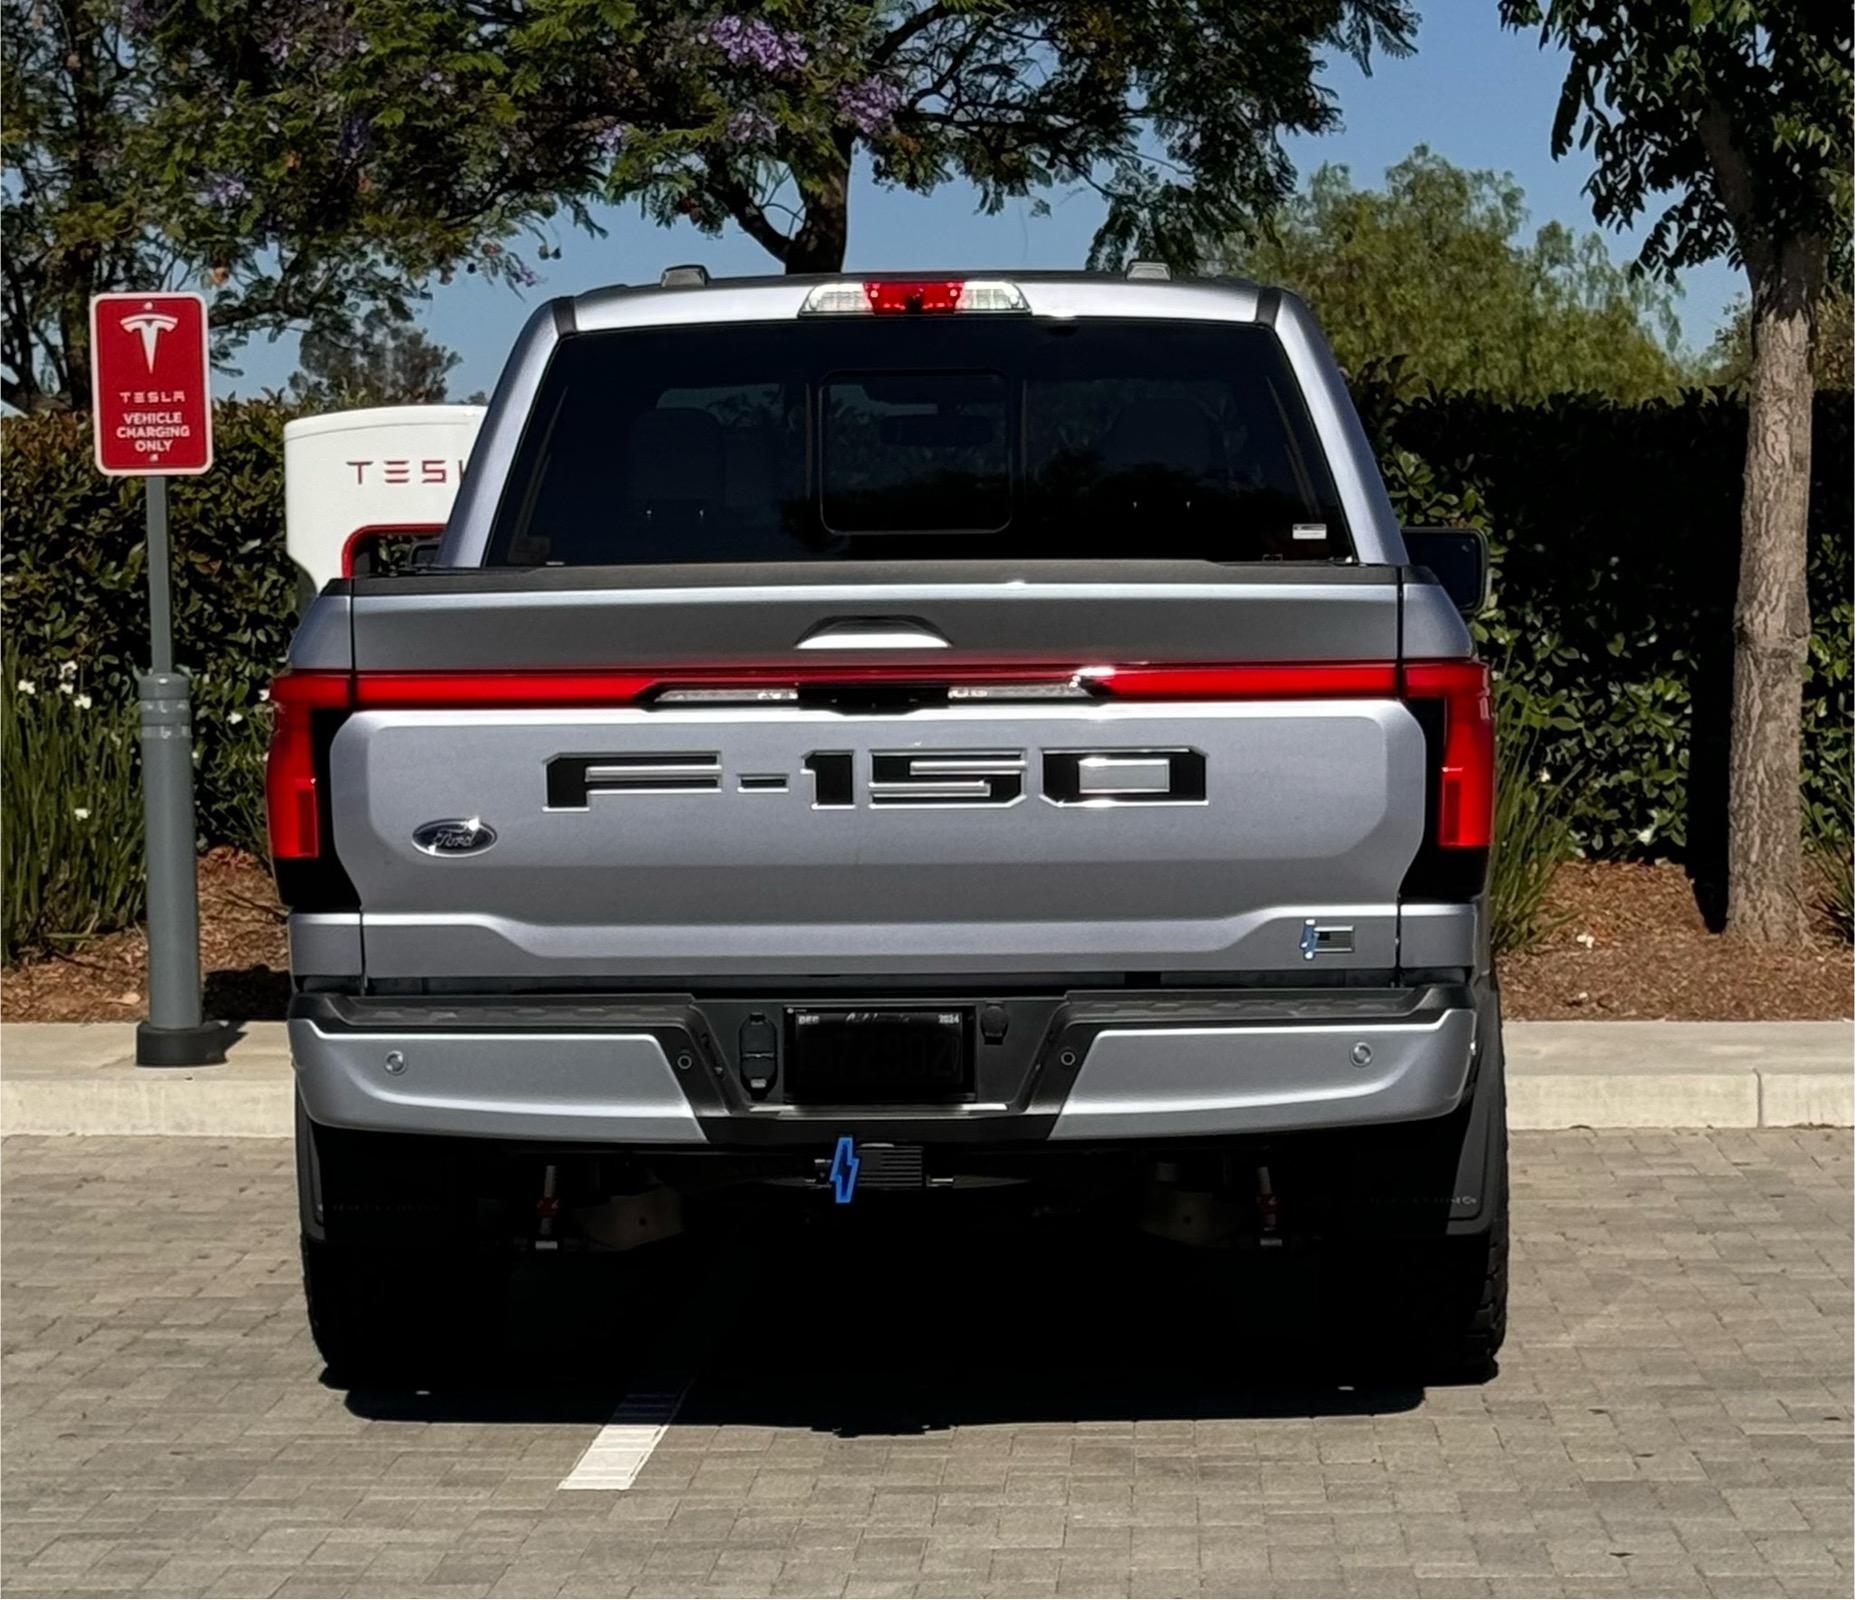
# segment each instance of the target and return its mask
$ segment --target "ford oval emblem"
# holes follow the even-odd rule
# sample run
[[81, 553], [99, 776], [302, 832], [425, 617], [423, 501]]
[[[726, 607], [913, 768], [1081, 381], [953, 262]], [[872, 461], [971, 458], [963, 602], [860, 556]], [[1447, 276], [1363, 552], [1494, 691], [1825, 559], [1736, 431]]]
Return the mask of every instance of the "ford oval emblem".
[[413, 831], [412, 841], [419, 850], [434, 856], [458, 856], [480, 853], [493, 845], [497, 838], [496, 831], [477, 817], [458, 819], [441, 819], [424, 823]]

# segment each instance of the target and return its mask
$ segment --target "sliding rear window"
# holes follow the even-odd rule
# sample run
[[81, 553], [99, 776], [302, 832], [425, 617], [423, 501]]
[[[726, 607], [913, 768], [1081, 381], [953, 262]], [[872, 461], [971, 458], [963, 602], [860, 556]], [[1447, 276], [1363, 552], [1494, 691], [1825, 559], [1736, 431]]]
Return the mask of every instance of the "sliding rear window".
[[490, 540], [488, 565], [563, 566], [935, 557], [1180, 558], [1232, 562], [1345, 560], [1352, 554], [1330, 475], [1278, 342], [1268, 328], [1216, 323], [1037, 319], [972, 315], [670, 328], [571, 335], [556, 349], [524, 433]]

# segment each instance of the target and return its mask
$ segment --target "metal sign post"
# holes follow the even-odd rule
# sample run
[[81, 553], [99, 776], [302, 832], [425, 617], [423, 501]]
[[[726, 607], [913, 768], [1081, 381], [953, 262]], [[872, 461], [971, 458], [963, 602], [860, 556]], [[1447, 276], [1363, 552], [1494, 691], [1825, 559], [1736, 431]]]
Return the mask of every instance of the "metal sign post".
[[210, 388], [204, 299], [192, 294], [103, 294], [91, 302], [91, 337], [96, 463], [105, 474], [143, 478], [146, 515], [151, 671], [138, 677], [148, 896], [148, 1017], [137, 1029], [137, 1063], [146, 1066], [192, 1066], [224, 1059], [225, 1028], [202, 1018], [189, 679], [173, 669], [167, 477], [205, 472], [212, 461]]

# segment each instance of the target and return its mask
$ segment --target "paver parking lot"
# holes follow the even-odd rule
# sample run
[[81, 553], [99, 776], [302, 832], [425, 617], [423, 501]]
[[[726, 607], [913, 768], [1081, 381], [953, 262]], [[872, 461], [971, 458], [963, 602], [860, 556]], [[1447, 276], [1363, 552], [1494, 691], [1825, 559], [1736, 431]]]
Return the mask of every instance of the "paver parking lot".
[[[1771, 1131], [1517, 1134], [1512, 1331], [1497, 1374], [1484, 1384], [1426, 1389], [1344, 1388], [1300, 1367], [1293, 1281], [1232, 1280], [1208, 1258], [1122, 1252], [1025, 1229], [953, 1224], [930, 1233], [869, 1213], [791, 1241], [765, 1240], [708, 1259], [682, 1312], [614, 1298], [601, 1264], [523, 1279], [503, 1382], [458, 1394], [348, 1392], [325, 1383], [299, 1307], [291, 1155], [284, 1141], [9, 1139], [4, 1144], [4, 1233], [0, 1240], [0, 1585], [7, 1594], [1847, 1594], [1850, 1590], [1850, 1134]], [[561, 1489], [624, 1391], [690, 1380], [683, 1407], [628, 1491]]]

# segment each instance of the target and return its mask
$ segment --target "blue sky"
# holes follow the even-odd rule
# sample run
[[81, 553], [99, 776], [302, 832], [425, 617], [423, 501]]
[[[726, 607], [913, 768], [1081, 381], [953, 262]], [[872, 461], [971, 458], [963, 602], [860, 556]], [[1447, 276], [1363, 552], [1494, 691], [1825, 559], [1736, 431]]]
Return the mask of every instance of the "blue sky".
[[[1334, 135], [1290, 140], [1289, 151], [1303, 177], [1323, 162], [1346, 163], [1360, 186], [1377, 186], [1385, 169], [1422, 143], [1459, 166], [1512, 172], [1526, 193], [1532, 227], [1556, 218], [1583, 233], [1594, 228], [1582, 189], [1590, 167], [1578, 151], [1557, 163], [1550, 156], [1550, 132], [1564, 58], [1498, 26], [1496, 0], [1427, 0], [1416, 55], [1401, 61], [1378, 60], [1369, 78], [1342, 56], [1331, 62], [1325, 80], [1337, 93], [1345, 127]], [[555, 237], [564, 257], [539, 263], [543, 282], [524, 294], [468, 276], [435, 291], [422, 319], [431, 335], [463, 357], [452, 378], [455, 395], [492, 387], [513, 337], [531, 308], [545, 298], [613, 283], [651, 281], [666, 264], [700, 260], [716, 275], [770, 272], [777, 264], [736, 230], [708, 239], [686, 224], [658, 228], [628, 206], [601, 214], [609, 233], [602, 240], [565, 227]], [[997, 216], [978, 215], [972, 189], [951, 183], [928, 197], [880, 190], [864, 180], [853, 194], [847, 267], [1080, 267], [1101, 216], [1101, 203], [1089, 193], [1052, 194], [1050, 216], [1032, 217], [1029, 202], [1013, 203]], [[1683, 274], [1680, 313], [1684, 343], [1703, 349], [1743, 284], [1743, 273], [1720, 260]], [[294, 340], [248, 345], [238, 362], [245, 372], [225, 388], [244, 393], [285, 383], [295, 364]], [[1635, 236], [1616, 234], [1607, 240], [1620, 260], [1634, 254]]]

